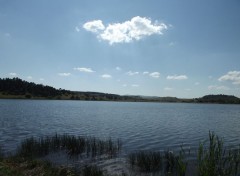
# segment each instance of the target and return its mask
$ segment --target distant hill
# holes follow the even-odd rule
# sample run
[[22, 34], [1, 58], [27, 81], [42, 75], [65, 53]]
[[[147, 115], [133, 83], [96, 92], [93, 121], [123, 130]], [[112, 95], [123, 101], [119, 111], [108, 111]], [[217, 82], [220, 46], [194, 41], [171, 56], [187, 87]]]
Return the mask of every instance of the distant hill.
[[122, 96], [114, 94], [101, 93], [97, 92], [84, 92], [72, 91], [61, 89], [57, 89], [50, 86], [46, 86], [41, 84], [36, 84], [32, 82], [28, 82], [23, 80], [19, 78], [11, 78], [13, 79], [8, 78], [2, 79], [0, 77], [0, 98], [24, 99], [49, 99], [80, 100], [89, 100], [110, 101], [142, 101], [144, 100], [140, 97], [136, 96]]
[[41, 84], [36, 84], [32, 82], [28, 82], [17, 78], [9, 79], [11, 78], [7, 78], [5, 79], [0, 79], [0, 92], [2, 93], [2, 97], [6, 96], [13, 97], [15, 96], [28, 98], [37, 97], [53, 98], [59, 96], [66, 93], [66, 94], [70, 93], [70, 91], [59, 89], [59, 90], [49, 86], [45, 86]]
[[229, 104], [240, 104], [240, 99], [232, 95], [226, 95], [221, 94], [217, 95], [208, 95], [204, 96], [201, 98], [195, 99], [198, 101], [196, 102], [203, 103], [214, 103]]
[[210, 103], [233, 104], [240, 104], [240, 99], [234, 96], [226, 95], [207, 95], [200, 98], [190, 99], [182, 99], [175, 97], [167, 97], [145, 96], [135, 96], [129, 95], [123, 96], [115, 94], [102, 93], [98, 92], [90, 92], [72, 91], [61, 89], [57, 89], [53, 87], [40, 84], [36, 84], [32, 82], [28, 82], [20, 79], [21, 78], [7, 78], [1, 79], [0, 77], [0, 98], [15, 99], [51, 99], [74, 100], [81, 100], [104, 101], [119, 101], [142, 102], [164, 102], [199, 103]]

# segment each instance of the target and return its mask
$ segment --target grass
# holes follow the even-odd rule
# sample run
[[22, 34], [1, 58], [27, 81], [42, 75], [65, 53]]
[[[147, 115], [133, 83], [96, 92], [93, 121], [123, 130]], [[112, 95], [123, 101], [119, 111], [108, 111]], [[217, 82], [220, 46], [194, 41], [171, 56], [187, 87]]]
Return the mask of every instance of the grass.
[[32, 137], [24, 140], [21, 144], [17, 150], [17, 155], [23, 157], [33, 158], [38, 157], [45, 156], [49, 154], [54, 152], [63, 151], [67, 153], [70, 157], [77, 156], [96, 157], [94, 156], [105, 155], [111, 157], [115, 156], [120, 152], [121, 148], [121, 143], [119, 140], [115, 141], [111, 140], [113, 139], [102, 140], [92, 137], [82, 137], [78, 136], [78, 137], [70, 135], [58, 135], [56, 134], [55, 136], [40, 138], [36, 138]]
[[239, 165], [240, 161], [240, 148], [236, 150], [227, 150], [224, 146], [223, 140], [221, 139], [212, 132], [209, 132], [209, 142], [208, 144], [204, 143], [200, 143], [198, 153], [198, 175], [201, 176], [219, 176], [217, 175], [224, 176], [234, 176], [240, 174], [240, 169]]
[[[199, 147], [197, 157], [197, 164], [198, 176], [236, 176], [240, 174], [240, 148], [234, 150], [225, 148], [223, 140], [216, 136], [214, 132], [209, 132], [209, 139], [208, 143], [204, 142], [199, 144]], [[139, 170], [141, 172], [158, 172], [162, 173], [166, 175], [170, 175], [185, 176], [187, 170], [188, 162], [186, 158], [186, 153], [182, 148], [178, 155], [175, 156], [173, 152], [167, 151], [162, 153], [158, 152], [141, 151], [133, 153], [128, 155], [128, 163], [130, 164], [131, 168]]]
[[[99, 176], [110, 175], [97, 166], [95, 165], [87, 165], [77, 171], [75, 171], [69, 168], [53, 166], [50, 162], [35, 160], [39, 157], [47, 155], [51, 153], [60, 151], [65, 152], [71, 157], [75, 156], [86, 157], [94, 157], [102, 155], [109, 157], [117, 156], [121, 149], [121, 140], [114, 141], [111, 139], [102, 140], [92, 137], [86, 137], [67, 135], [59, 135], [55, 135], [42, 138], [35, 138], [33, 137], [23, 140], [17, 151], [15, 156], [4, 156], [2, 148], [0, 146], [0, 176], [46, 175], [57, 176], [73, 176], [77, 175], [82, 176]], [[222, 139], [217, 136], [214, 132], [209, 132], [209, 138], [206, 142], [201, 142], [198, 149], [196, 159], [197, 176], [236, 176], [240, 175], [240, 149], [231, 149], [224, 147], [224, 143]], [[153, 173], [158, 175], [177, 176], [185, 176], [187, 172], [188, 166], [187, 153], [181, 148], [180, 152], [176, 154], [170, 151], [161, 152], [147, 151], [141, 151], [130, 153], [127, 157], [128, 164], [130, 165], [132, 170], [140, 174], [145, 173]], [[125, 176], [127, 174], [121, 174]]]
[[129, 154], [128, 157], [128, 161], [132, 169], [139, 170], [137, 171], [151, 173], [157, 172], [162, 173], [166, 175], [170, 175], [176, 173], [180, 176], [185, 176], [187, 167], [187, 162], [185, 159], [185, 153], [182, 149], [179, 154], [178, 156], [175, 156], [173, 152], [169, 151], [166, 151], [162, 153], [160, 152], [145, 151], [141, 151]]
[[86, 165], [81, 171], [81, 175], [84, 176], [104, 176], [104, 174], [102, 170], [98, 167], [95, 165], [91, 166], [93, 165]]
[[45, 161], [31, 160], [27, 160], [20, 158], [13, 157], [11, 158], [3, 159], [0, 163], [0, 175], [3, 176], [25, 176], [34, 175], [39, 176], [37, 175], [48, 176], [77, 176], [77, 173], [76, 173], [72, 170], [68, 168], [60, 167], [53, 167], [51, 163]]
[[150, 172], [159, 171], [162, 167], [162, 154], [161, 156], [160, 152], [142, 151], [134, 153], [128, 155], [128, 160], [132, 168], [134, 168], [136, 166], [142, 172]]

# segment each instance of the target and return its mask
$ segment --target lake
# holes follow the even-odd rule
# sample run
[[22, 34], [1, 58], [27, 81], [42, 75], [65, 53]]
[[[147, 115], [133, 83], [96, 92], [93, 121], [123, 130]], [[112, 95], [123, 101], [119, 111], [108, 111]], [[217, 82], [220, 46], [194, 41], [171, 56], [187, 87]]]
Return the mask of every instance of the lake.
[[208, 131], [213, 131], [218, 135], [224, 139], [226, 145], [234, 147], [240, 145], [240, 105], [202, 104], [166, 103], [120, 102], [75, 101], [47, 100], [0, 100], [0, 142], [5, 152], [10, 152], [14, 151], [21, 140], [31, 136], [43, 136], [57, 133], [61, 134], [66, 133], [68, 134], [94, 136], [101, 138], [120, 138], [123, 143], [123, 152], [128, 153], [137, 150], [152, 150], [159, 151], [168, 150], [179, 151], [180, 147], [189, 148], [194, 151], [198, 148], [199, 142], [208, 139]]

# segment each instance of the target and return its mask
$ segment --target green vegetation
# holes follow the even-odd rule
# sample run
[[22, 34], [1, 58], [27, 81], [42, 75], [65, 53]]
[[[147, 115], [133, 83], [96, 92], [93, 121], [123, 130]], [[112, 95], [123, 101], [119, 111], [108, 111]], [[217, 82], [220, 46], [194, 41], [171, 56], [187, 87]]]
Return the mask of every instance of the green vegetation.
[[174, 97], [159, 97], [137, 96], [121, 96], [116, 94], [112, 94], [95, 92], [88, 92], [72, 91], [61, 89], [56, 89], [52, 87], [25, 81], [18, 78], [14, 78], [12, 79], [8, 78], [2, 79], [0, 77], [0, 98], [13, 99], [39, 99], [72, 100], [84, 100], [89, 101], [87, 100], [96, 101], [118, 101], [141, 102], [167, 102], [190, 103], [210, 103], [233, 104], [240, 104], [240, 99], [234, 96], [224, 95], [208, 95], [201, 98], [191, 99], [181, 99]]
[[141, 151], [134, 153], [129, 154], [128, 157], [128, 161], [131, 166], [131, 168], [141, 172], [148, 172], [146, 173], [156, 172], [160, 174], [169, 175], [177, 174], [177, 175], [181, 176], [185, 176], [187, 167], [187, 162], [185, 158], [185, 152], [182, 150], [177, 157], [171, 151], [167, 151], [163, 153], [159, 152], [145, 151]]
[[137, 169], [142, 172], [152, 172], [159, 171], [162, 167], [162, 158], [163, 160], [161, 153], [159, 152], [143, 151], [139, 151], [141, 152], [132, 153], [128, 155], [128, 160], [130, 164], [133, 169], [137, 166]]
[[[111, 175], [98, 166], [87, 163], [81, 168], [75, 168], [75, 169], [62, 166], [54, 166], [50, 163], [46, 161], [37, 159], [40, 157], [50, 153], [58, 151], [66, 152], [70, 156], [81, 156], [80, 159], [84, 159], [84, 157], [88, 157], [95, 158], [100, 155], [107, 155], [111, 157], [116, 156], [120, 149], [121, 149], [119, 140], [115, 142], [109, 139], [107, 140], [102, 140], [94, 138], [84, 137], [79, 137], [68, 135], [54, 135], [56, 136], [41, 138], [31, 138], [24, 140], [17, 150], [16, 155], [8, 157], [3, 157], [3, 152], [0, 147], [0, 176], [13, 176], [17, 175], [20, 176], [29, 175], [74, 176], [102, 176]], [[240, 149], [227, 149], [223, 144], [223, 140], [221, 139], [212, 132], [210, 132], [208, 141], [199, 144], [196, 160], [196, 168], [198, 176], [238, 176], [240, 173]], [[170, 151], [162, 152], [146, 151], [142, 151], [131, 153], [127, 156], [127, 162], [135, 175], [148, 174], [175, 176], [186, 176], [189, 162], [186, 158], [187, 154], [182, 148], [181, 151], [176, 155]], [[122, 176], [127, 176], [123, 172]]]
[[[204, 142], [199, 144], [198, 154], [197, 159], [197, 167], [196, 165], [198, 176], [236, 176], [240, 174], [240, 148], [236, 150], [229, 149], [225, 148], [223, 144], [223, 140], [222, 140], [212, 132], [209, 132], [209, 143]], [[179, 154], [180, 155], [175, 156], [171, 151], [164, 152], [164, 155], [159, 152], [152, 152], [142, 151], [134, 153], [128, 155], [128, 161], [131, 166], [131, 168], [139, 170], [141, 172], [157, 172], [164, 175], [170, 175], [185, 176], [187, 170], [188, 162], [186, 159], [186, 152], [182, 149]]]
[[46, 137], [37, 139], [33, 137], [24, 140], [19, 147], [16, 152], [17, 156], [28, 158], [32, 158], [41, 157], [49, 154], [50, 153], [61, 151], [65, 152], [71, 157], [76, 156], [80, 156], [93, 157], [101, 155], [106, 155], [110, 157], [116, 156], [121, 149], [121, 142], [118, 140], [115, 142], [110, 139], [105, 140], [101, 140], [93, 137], [78, 137], [70, 135], [57, 135], [50, 137]]
[[238, 104], [240, 103], [240, 99], [234, 96], [227, 95], [223, 95], [219, 94], [221, 95], [207, 95], [201, 98], [195, 99], [198, 101], [196, 102], [203, 103], [214, 103], [229, 104]]
[[239, 166], [240, 162], [240, 148], [237, 150], [228, 150], [224, 148], [222, 139], [221, 139], [213, 133], [209, 133], [209, 143], [207, 146], [202, 143], [201, 142], [199, 147], [198, 154], [198, 170], [199, 176], [216, 176], [214, 175], [232, 176], [240, 174]]

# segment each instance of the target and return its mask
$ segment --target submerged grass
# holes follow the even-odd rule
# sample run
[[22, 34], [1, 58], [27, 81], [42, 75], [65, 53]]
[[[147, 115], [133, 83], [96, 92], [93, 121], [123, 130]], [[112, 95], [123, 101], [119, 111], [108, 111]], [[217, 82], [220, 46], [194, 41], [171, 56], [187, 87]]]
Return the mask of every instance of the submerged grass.
[[[227, 149], [224, 145], [223, 140], [216, 136], [214, 132], [209, 132], [209, 143], [200, 143], [199, 146], [197, 158], [197, 174], [200, 176], [240, 176], [240, 148], [235, 150]], [[128, 155], [128, 163], [130, 164], [131, 168], [139, 170], [141, 172], [158, 172], [164, 175], [170, 175], [185, 176], [187, 171], [188, 163], [186, 157], [187, 153], [182, 148], [178, 155], [174, 155], [174, 153], [170, 151], [163, 152], [163, 155], [159, 152], [155, 152], [141, 151], [133, 153]]]
[[[33, 137], [23, 140], [17, 151], [15, 156], [5, 156], [1, 147], [0, 148], [0, 176], [27, 175], [76, 176], [74, 175], [86, 176], [97, 176], [110, 175], [97, 166], [95, 165], [87, 165], [77, 172], [68, 168], [60, 167], [53, 167], [50, 162], [42, 161], [36, 161], [35, 159], [58, 151], [66, 152], [71, 157], [75, 156], [83, 158], [86, 157], [107, 156], [107, 158], [116, 156], [120, 152], [122, 144], [120, 140], [114, 141], [111, 139], [102, 140], [92, 137], [86, 137], [67, 135], [56, 135], [39, 138], [35, 138]], [[217, 136], [214, 132], [209, 132], [209, 140], [201, 143], [199, 145], [196, 158], [196, 167], [198, 176], [240, 176], [240, 148], [232, 150], [225, 147], [222, 139]], [[147, 174], [155, 173], [152, 175], [183, 176], [187, 175], [188, 163], [187, 154], [182, 147], [180, 152], [176, 154], [170, 151], [161, 152], [147, 151], [140, 151], [132, 153], [127, 156], [127, 160], [132, 169], [141, 175], [145, 173]]]
[[132, 169], [139, 170], [137, 171], [151, 173], [157, 172], [161, 173], [165, 175], [172, 175], [175, 173], [180, 176], [185, 176], [187, 167], [187, 162], [185, 158], [185, 154], [183, 150], [178, 154], [180, 155], [176, 156], [175, 156], [172, 151], [166, 151], [162, 153], [160, 152], [145, 151], [141, 151], [129, 154], [128, 157], [128, 161]]
[[32, 137], [24, 140], [21, 144], [17, 150], [17, 155], [23, 157], [33, 158], [38, 157], [45, 156], [49, 154], [54, 152], [63, 151], [67, 153], [70, 157], [76, 156], [80, 156], [93, 157], [101, 155], [106, 155], [111, 157], [115, 156], [120, 152], [121, 148], [121, 143], [119, 140], [115, 141], [111, 140], [113, 139], [102, 140], [92, 137], [78, 137], [70, 135], [59, 135], [55, 135], [51, 137], [49, 137], [49, 136], [41, 138], [36, 138]]
[[104, 176], [104, 174], [102, 170], [98, 167], [95, 165], [91, 166], [93, 165], [86, 165], [81, 171], [81, 175], [84, 176]]
[[162, 158], [163, 160], [161, 153], [159, 152], [144, 151], [140, 151], [140, 152], [133, 153], [128, 155], [128, 160], [132, 168], [134, 168], [136, 165], [138, 170], [142, 172], [152, 172], [159, 171], [162, 167]]

